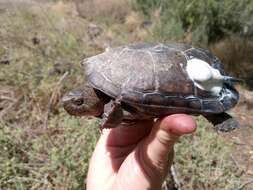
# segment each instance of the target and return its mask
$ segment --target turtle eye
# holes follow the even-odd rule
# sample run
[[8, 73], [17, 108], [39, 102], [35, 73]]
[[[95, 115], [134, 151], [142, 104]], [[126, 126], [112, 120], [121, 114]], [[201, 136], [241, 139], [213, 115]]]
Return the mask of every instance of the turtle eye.
[[80, 106], [84, 103], [83, 99], [76, 99], [78, 100], [74, 100], [74, 104], [78, 106]]

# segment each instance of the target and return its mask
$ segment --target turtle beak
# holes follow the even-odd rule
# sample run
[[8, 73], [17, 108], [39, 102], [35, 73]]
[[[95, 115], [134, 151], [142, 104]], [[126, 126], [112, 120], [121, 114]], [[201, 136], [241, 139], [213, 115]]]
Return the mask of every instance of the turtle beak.
[[61, 100], [62, 103], [64, 103], [68, 102], [74, 98], [72, 97], [71, 97], [67, 94], [63, 96]]
[[64, 95], [61, 100], [63, 104], [64, 103], [69, 102], [69, 101], [77, 99], [81, 97], [82, 97], [82, 91], [79, 89], [75, 89], [71, 91]]

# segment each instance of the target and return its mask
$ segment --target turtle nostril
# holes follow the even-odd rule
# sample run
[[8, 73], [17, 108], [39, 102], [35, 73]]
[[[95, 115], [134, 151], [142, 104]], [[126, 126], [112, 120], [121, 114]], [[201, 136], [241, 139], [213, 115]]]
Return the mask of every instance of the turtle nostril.
[[75, 105], [80, 106], [84, 103], [83, 99], [79, 99], [74, 101]]

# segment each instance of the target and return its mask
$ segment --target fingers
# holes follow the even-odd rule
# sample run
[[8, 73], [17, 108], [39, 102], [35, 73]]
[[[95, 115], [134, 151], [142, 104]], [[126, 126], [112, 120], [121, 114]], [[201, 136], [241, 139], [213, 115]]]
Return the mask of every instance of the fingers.
[[122, 122], [118, 127], [111, 129], [104, 129], [102, 133], [101, 138], [106, 138], [106, 146], [115, 147], [120, 147], [132, 145], [138, 143], [141, 139], [149, 134], [153, 125], [153, 121], [151, 120], [142, 120], [140, 121], [126, 122]]
[[[87, 181], [87, 189], [112, 189], [115, 177], [119, 169], [126, 158], [135, 148], [140, 141], [149, 134], [153, 125], [153, 121], [148, 121], [139, 121], [124, 123], [120, 124], [118, 127], [111, 129], [103, 129], [101, 136], [97, 144], [92, 157], [90, 161], [89, 166]], [[124, 176], [129, 173], [123, 171]]]
[[190, 116], [185, 114], [175, 114], [166, 117], [160, 120], [155, 124], [155, 128], [164, 130], [171, 135], [178, 136], [185, 134], [188, 134], [194, 132], [196, 128], [196, 123], [194, 119]]
[[[149, 168], [151, 173], [155, 171], [157, 170], [163, 173], [163, 170], [168, 168], [168, 155], [170, 155], [170, 159], [172, 162], [173, 154], [173, 147], [179, 136], [184, 134], [188, 134], [194, 132], [196, 128], [196, 124], [192, 117], [184, 114], [176, 114], [174, 115], [168, 116], [162, 119], [157, 121], [150, 134], [146, 140], [143, 144], [144, 148], [142, 149], [143, 153], [143, 158], [147, 168]], [[152, 169], [156, 169], [155, 170], [152, 171]]]

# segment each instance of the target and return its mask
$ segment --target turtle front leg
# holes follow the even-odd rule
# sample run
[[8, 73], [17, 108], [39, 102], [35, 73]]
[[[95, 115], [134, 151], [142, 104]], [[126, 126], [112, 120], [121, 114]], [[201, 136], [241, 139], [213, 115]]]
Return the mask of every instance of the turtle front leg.
[[92, 87], [87, 84], [81, 88], [72, 90], [63, 96], [62, 101], [64, 109], [71, 115], [78, 116], [98, 116], [102, 114], [104, 110], [104, 106], [106, 102], [105, 99], [100, 96], [99, 95]]
[[123, 110], [121, 106], [121, 97], [119, 97], [114, 100], [112, 100], [104, 106], [104, 112], [102, 116], [102, 121], [101, 119], [100, 127], [101, 129], [108, 128], [113, 128], [120, 124], [123, 118]]

